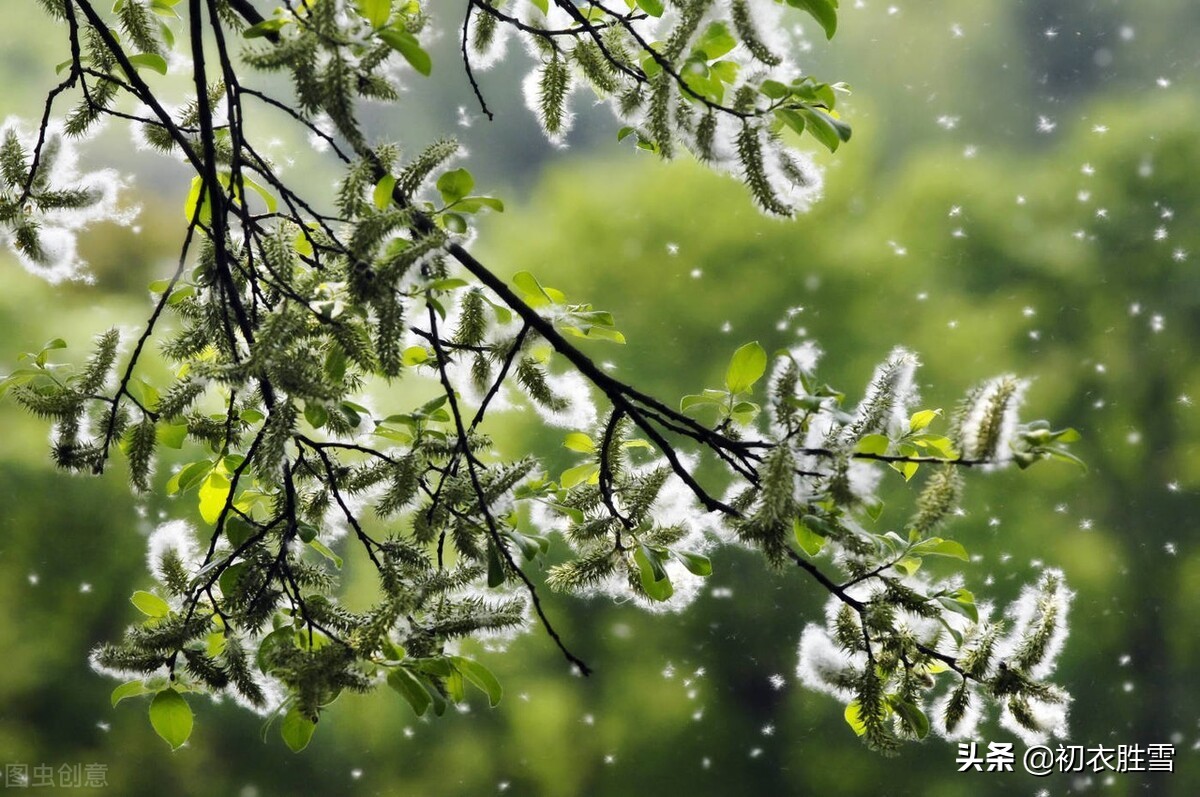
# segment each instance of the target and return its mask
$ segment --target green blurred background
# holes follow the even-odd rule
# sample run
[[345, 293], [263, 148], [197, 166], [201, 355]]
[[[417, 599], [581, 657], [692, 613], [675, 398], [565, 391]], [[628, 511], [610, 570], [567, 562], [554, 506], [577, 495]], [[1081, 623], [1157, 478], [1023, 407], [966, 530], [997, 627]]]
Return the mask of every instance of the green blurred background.
[[[99, 480], [55, 474], [47, 454], [47, 430], [8, 402], [0, 403], [0, 600], [9, 608], [0, 627], [0, 764], [106, 763], [111, 792], [124, 795], [469, 795], [830, 794], [834, 795], [1199, 794], [1200, 556], [1195, 534], [1200, 386], [1200, 94], [1196, 87], [1200, 7], [1191, 0], [987, 0], [885, 4], [846, 2], [838, 38], [797, 55], [819, 77], [850, 81], [854, 140], [826, 163], [826, 197], [790, 224], [761, 218], [740, 185], [682, 161], [667, 166], [617, 144], [608, 112], [582, 103], [570, 150], [545, 145], [517, 92], [524, 57], [482, 79], [497, 122], [479, 119], [447, 35], [436, 52], [435, 82], [407, 93], [403, 121], [373, 110], [373, 124], [414, 150], [449, 128], [467, 142], [480, 187], [507, 200], [509, 211], [486, 222], [476, 250], [501, 272], [529, 269], [547, 283], [616, 313], [630, 345], [590, 350], [624, 378], [668, 399], [715, 384], [733, 347], [756, 338], [772, 349], [809, 335], [824, 349], [821, 377], [858, 397], [873, 365], [898, 343], [921, 354], [925, 405], [948, 407], [975, 380], [1010, 370], [1034, 379], [1025, 414], [1080, 428], [1087, 474], [1061, 464], [970, 479], [966, 515], [951, 530], [979, 558], [967, 567], [976, 592], [1005, 601], [1044, 564], [1062, 568], [1077, 595], [1057, 680], [1072, 693], [1071, 744], [1175, 744], [1175, 772], [1059, 776], [956, 772], [954, 746], [933, 738], [887, 760], [864, 749], [841, 719], [842, 705], [798, 687], [794, 674], [799, 632], [818, 615], [823, 597], [795, 573], [767, 574], [757, 557], [735, 550], [717, 551], [711, 589], [683, 615], [649, 615], [633, 607], [552, 597], [548, 606], [567, 640], [598, 672], [588, 680], [572, 677], [543, 635], [520, 637], [502, 654], [480, 653], [508, 690], [501, 706], [424, 722], [391, 693], [344, 697], [327, 713], [311, 748], [294, 756], [274, 737], [262, 744], [258, 719], [231, 705], [198, 704], [198, 727], [187, 747], [173, 755], [148, 727], [143, 703], [107, 704], [112, 683], [87, 668], [87, 652], [135, 618], [127, 596], [147, 583], [143, 540], [158, 515], [182, 508], [132, 499], [119, 468]], [[140, 229], [96, 228], [83, 241], [95, 284], [46, 285], [0, 253], [0, 361], [62, 335], [78, 360], [92, 335], [114, 324], [131, 328], [150, 311], [144, 285], [168, 272], [181, 229], [182, 167], [132, 150], [115, 127], [87, 155], [136, 173]], [[20, 4], [0, 32], [0, 117], [37, 114], [65, 45], [31, 2]], [[537, 439], [552, 468], [567, 463], [554, 437], [515, 413], [492, 429], [502, 446]], [[310, 162], [302, 139], [280, 129], [281, 146], [318, 191], [335, 173]], [[980, 740], [1010, 740], [990, 722]]]

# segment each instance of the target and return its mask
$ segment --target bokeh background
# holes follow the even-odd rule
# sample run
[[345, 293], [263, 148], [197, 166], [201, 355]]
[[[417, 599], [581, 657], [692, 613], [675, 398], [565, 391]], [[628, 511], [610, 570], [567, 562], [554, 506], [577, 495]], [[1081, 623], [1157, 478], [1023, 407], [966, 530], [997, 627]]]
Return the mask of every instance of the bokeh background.
[[[1067, 776], [956, 772], [954, 745], [932, 738], [887, 760], [864, 749], [842, 719], [842, 705], [799, 687], [794, 675], [799, 632], [818, 615], [822, 596], [794, 573], [769, 574], [754, 555], [722, 549], [707, 593], [684, 615], [649, 615], [633, 607], [555, 597], [548, 604], [566, 638], [598, 671], [590, 680], [571, 676], [546, 638], [534, 633], [483, 659], [506, 684], [503, 704], [425, 722], [394, 695], [345, 696], [327, 713], [309, 750], [292, 756], [274, 734], [260, 742], [258, 719], [234, 707], [196, 702], [198, 726], [188, 746], [173, 755], [148, 727], [144, 702], [107, 703], [113, 683], [88, 670], [87, 651], [136, 618], [127, 596], [148, 584], [143, 539], [161, 512], [188, 512], [167, 502], [133, 500], [120, 467], [98, 480], [53, 472], [45, 427], [4, 401], [0, 411], [0, 764], [105, 764], [110, 793], [236, 795], [800, 795], [1200, 794], [1200, 634], [1200, 549], [1197, 545], [1200, 303], [1200, 6], [1192, 0], [1001, 0], [845, 3], [838, 38], [828, 45], [812, 25], [799, 59], [820, 77], [849, 81], [854, 139], [825, 163], [826, 195], [810, 212], [787, 224], [760, 217], [739, 184], [682, 161], [667, 165], [617, 143], [608, 112], [580, 103], [570, 149], [549, 148], [519, 97], [524, 56], [482, 78], [496, 122], [478, 116], [448, 35], [435, 48], [435, 81], [412, 86], [402, 118], [372, 110], [374, 129], [414, 150], [450, 129], [466, 141], [480, 188], [506, 199], [509, 212], [488, 219], [475, 248], [496, 270], [532, 270], [546, 283], [616, 313], [630, 344], [593, 350], [623, 377], [668, 400], [717, 382], [730, 352], [747, 339], [775, 348], [811, 336], [825, 352], [820, 375], [857, 398], [875, 363], [898, 343], [920, 352], [925, 405], [948, 407], [975, 380], [1010, 370], [1034, 379], [1025, 414], [1080, 428], [1087, 474], [1063, 464], [970, 479], [966, 515], [951, 530], [978, 557], [967, 568], [977, 592], [1006, 601], [1043, 566], [1061, 567], [1077, 596], [1057, 680], [1074, 695], [1070, 742], [1087, 746], [1168, 742], [1176, 746], [1175, 773], [1107, 773]], [[150, 310], [145, 284], [168, 273], [181, 230], [182, 166], [134, 150], [116, 127], [88, 148], [87, 158], [133, 172], [142, 213], [136, 230], [97, 227], [83, 240], [94, 283], [47, 285], [0, 253], [0, 363], [60, 335], [78, 360], [92, 335], [113, 325], [133, 328]], [[66, 45], [32, 2], [6, 10], [0, 37], [0, 117], [37, 115]], [[538, 445], [552, 469], [568, 462], [556, 439], [519, 414], [491, 427], [501, 446]], [[304, 139], [280, 127], [277, 151], [296, 160], [291, 175], [321, 190], [336, 173], [307, 152]], [[980, 741], [1013, 741], [991, 722]], [[901, 490], [892, 494], [895, 523], [905, 517]]]

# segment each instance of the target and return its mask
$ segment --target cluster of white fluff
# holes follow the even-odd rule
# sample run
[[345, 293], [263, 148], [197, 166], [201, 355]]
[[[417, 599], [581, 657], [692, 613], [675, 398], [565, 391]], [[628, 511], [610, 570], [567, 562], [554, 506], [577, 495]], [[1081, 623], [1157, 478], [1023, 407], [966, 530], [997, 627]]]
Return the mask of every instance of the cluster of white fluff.
[[[91, 203], [81, 208], [40, 210], [28, 205], [32, 218], [39, 226], [38, 235], [45, 258], [35, 259], [18, 247], [12, 230], [0, 226], [0, 238], [26, 270], [52, 283], [85, 278], [86, 263], [78, 254], [78, 234], [94, 223], [105, 221], [127, 226], [131, 224], [138, 212], [137, 207], [121, 206], [120, 194], [127, 186], [126, 180], [114, 170], [108, 169], [81, 172], [79, 155], [75, 142], [63, 135], [61, 123], [53, 123], [48, 127], [43, 152], [58, 150], [49, 170], [47, 186], [51, 190], [85, 190], [94, 198]], [[38, 137], [15, 118], [7, 118], [0, 126], [0, 141], [13, 132], [31, 159]]]
[[[760, 125], [754, 132], [762, 149], [765, 177], [780, 202], [794, 212], [805, 211], [819, 198], [822, 188], [822, 173], [809, 155], [790, 148]], [[742, 43], [721, 58], [738, 64], [740, 77], [729, 92], [730, 96], [738, 85], [754, 84], [770, 75], [786, 83], [801, 72], [786, 56], [796, 49], [792, 32], [782, 22], [784, 8], [778, 3], [753, 0], [747, 4], [756, 34], [769, 49], [783, 60], [770, 68], [756, 61]], [[542, 101], [541, 78], [546, 55], [537, 36], [521, 32], [521, 42], [535, 66], [521, 82], [526, 105], [543, 125], [543, 131], [552, 145], [564, 148], [575, 118], [570, 109], [571, 97], [588, 81], [580, 69], [572, 64], [562, 123], [555, 129], [547, 129], [541, 114]], [[711, 151], [705, 159], [712, 169], [742, 179], [749, 179], [735, 143], [744, 122], [726, 113], [718, 113]], [[561, 7], [552, 3], [545, 13], [533, 3], [503, 1], [495, 5], [501, 12], [513, 15], [526, 26], [553, 31], [578, 27], [577, 21]], [[680, 11], [670, 5], [660, 18], [644, 15], [629, 22], [630, 29], [645, 42], [667, 41], [680, 21]], [[501, 62], [508, 51], [508, 41], [513, 32], [511, 24], [497, 20], [493, 37], [484, 48], [471, 48], [470, 58], [473, 69], [486, 70]], [[620, 96], [603, 97], [621, 125], [641, 129], [647, 122], [645, 106], [627, 113], [620, 108]], [[721, 21], [733, 28], [730, 2], [712, 2], [696, 27], [697, 36], [712, 22]], [[699, 155], [701, 148], [691, 133], [679, 126], [675, 130], [680, 142]], [[483, 11], [475, 11], [468, 24], [467, 41], [473, 43]], [[589, 37], [581, 34], [580, 41], [591, 42]]]
[[[978, 458], [989, 455], [995, 464], [991, 467], [1001, 466], [1012, 460], [1012, 446], [1018, 426], [1019, 411], [1028, 387], [1028, 381], [1009, 376], [1001, 376], [987, 382], [975, 395], [971, 404], [964, 414], [961, 430], [963, 453], [970, 458]], [[984, 451], [985, 442], [981, 437], [984, 427], [998, 426], [994, 452]], [[1009, 389], [1012, 394], [1000, 408], [999, 417], [993, 417], [997, 409], [997, 400]]]
[[[1012, 657], [1045, 611], [1055, 612], [1056, 620], [1044, 657], [1024, 674], [1040, 682], [1052, 674], [1068, 633], [1067, 614], [1073, 593], [1061, 584], [1062, 571], [1046, 570], [1037, 585], [1026, 585], [1018, 598], [1005, 610], [1003, 620], [993, 620], [994, 607], [989, 603], [978, 603], [978, 623], [955, 612], [943, 611], [938, 619], [903, 613], [900, 625], [918, 639], [939, 639], [938, 648], [957, 657], [963, 655], [987, 628], [1002, 621], [1009, 632], [996, 642], [987, 674], [995, 675], [998, 664]], [[848, 652], [835, 641], [836, 618], [844, 603], [833, 596], [826, 603], [824, 624], [810, 623], [803, 630], [798, 647], [797, 679], [806, 687], [847, 703], [855, 698], [854, 690], [846, 686], [846, 679], [856, 677], [866, 665], [866, 655], [860, 651]], [[1025, 702], [1039, 730], [1031, 730], [1016, 720], [1006, 700], [998, 701], [1000, 726], [1018, 736], [1026, 745], [1043, 744], [1050, 738], [1067, 738], [1069, 698], [1057, 690], [1061, 701], [1045, 701], [1030, 697]], [[945, 718], [947, 707], [960, 682], [958, 675], [938, 677], [944, 683], [949, 680], [949, 691], [928, 697], [924, 708], [929, 715], [934, 732], [950, 740], [977, 738], [980, 723], [985, 719], [986, 697], [972, 684], [966, 710], [954, 729], [946, 729]], [[904, 585], [922, 594], [959, 587], [957, 579], [934, 583], [920, 573], [901, 579]], [[949, 637], [942, 633], [942, 621], [963, 637], [963, 644], [955, 648], [944, 647]], [[864, 582], [848, 590], [850, 596], [860, 601], [869, 598], [870, 583]], [[1046, 590], [1048, 578], [1059, 582], [1056, 590]]]

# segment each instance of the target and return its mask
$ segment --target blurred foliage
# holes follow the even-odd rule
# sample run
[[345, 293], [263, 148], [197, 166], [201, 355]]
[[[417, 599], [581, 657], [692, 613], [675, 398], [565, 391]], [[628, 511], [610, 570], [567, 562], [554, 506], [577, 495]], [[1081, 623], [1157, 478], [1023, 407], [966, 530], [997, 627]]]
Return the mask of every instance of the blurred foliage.
[[[981, 377], [1006, 369], [1035, 378], [1026, 413], [1079, 427], [1088, 474], [1060, 466], [971, 480], [967, 515], [951, 531], [982, 557], [974, 565], [1001, 599], [1030, 577], [1035, 561], [1062, 567], [1077, 595], [1060, 680], [1073, 693], [1072, 742], [1085, 745], [1175, 742], [1177, 773], [1073, 778], [955, 772], [954, 747], [934, 739], [889, 762], [867, 752], [841, 720], [841, 706], [793, 684], [796, 641], [823, 601], [795, 574], [766, 575], [755, 558], [733, 550], [717, 552], [711, 592], [681, 617], [555, 598], [561, 631], [599, 671], [588, 682], [571, 678], [538, 634], [515, 640], [504, 657], [480, 654], [506, 684], [504, 704], [427, 724], [400, 702], [344, 696], [326, 719], [333, 728], [300, 757], [259, 741], [257, 722], [233, 707], [199, 707], [211, 717], [181, 752], [169, 755], [132, 702], [110, 710], [106, 682], [86, 668], [88, 650], [135, 617], [124, 597], [144, 583], [143, 539], [160, 507], [133, 505], [120, 472], [95, 481], [58, 476], [46, 460], [43, 428], [0, 403], [0, 592], [10, 609], [0, 631], [6, 662], [0, 717], [0, 762], [106, 763], [113, 794], [146, 794], [616, 795], [661, 793], [864, 794], [990, 795], [1052, 791], [1195, 795], [1200, 644], [1189, 622], [1200, 609], [1200, 552], [1193, 543], [1195, 495], [1200, 482], [1200, 370], [1193, 352], [1200, 335], [1200, 185], [1188, 169], [1200, 160], [1200, 102], [1183, 88], [1158, 89], [1190, 56], [1198, 8], [1186, 0], [1164, 0], [1150, 8], [1075, 2], [980, 2], [966, 12], [947, 2], [847, 13], [837, 54], [854, 86], [855, 141], [827, 163], [826, 198], [793, 224], [764, 219], [739, 185], [682, 162], [667, 166], [624, 152], [596, 161], [558, 160], [480, 239], [486, 259], [512, 272], [530, 268], [570, 293], [618, 310], [628, 347], [603, 352], [626, 379], [668, 397], [716, 383], [735, 343], [757, 338], [772, 348], [811, 335], [825, 352], [820, 373], [835, 385], [863, 384], [875, 362], [898, 342], [922, 354], [927, 406], [940, 406]], [[97, 285], [45, 286], [3, 258], [0, 327], [6, 361], [61, 331], [78, 351], [95, 331], [142, 318], [145, 286], [174, 254], [180, 188], [164, 179], [162, 201], [145, 199], [141, 234], [96, 230], [86, 243]], [[42, 23], [2, 50], [3, 114], [34, 112], [56, 56]], [[495, 178], [526, 185], [538, 178], [521, 109], [509, 102], [508, 121], [478, 135], [477, 161], [506, 147], [518, 153]], [[509, 415], [497, 438], [531, 434], [537, 424]], [[430, 119], [448, 114], [454, 102], [430, 96]], [[131, 166], [129, 149], [104, 138], [101, 144]], [[1049, 135], [1036, 133], [1040, 114], [1057, 126]], [[962, 118], [952, 131], [934, 121], [942, 115]]]

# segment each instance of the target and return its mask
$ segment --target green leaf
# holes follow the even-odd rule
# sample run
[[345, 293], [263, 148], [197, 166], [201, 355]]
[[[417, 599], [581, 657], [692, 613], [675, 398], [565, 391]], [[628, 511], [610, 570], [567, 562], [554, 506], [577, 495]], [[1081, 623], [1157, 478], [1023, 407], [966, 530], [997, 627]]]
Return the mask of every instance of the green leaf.
[[461, 199], [454, 203], [454, 208], [460, 212], [465, 213], [474, 213], [485, 207], [500, 213], [504, 212], [504, 204], [500, 199], [486, 196], [469, 196]]
[[303, 414], [307, 422], [314, 428], [321, 428], [328, 422], [328, 411], [324, 406], [314, 403], [306, 403]]
[[301, 541], [307, 544], [312, 542], [318, 538], [319, 534], [319, 529], [311, 524], [303, 521], [299, 521], [296, 526], [297, 535]]
[[565, 300], [565, 296], [561, 291], [543, 286], [534, 275], [527, 271], [520, 271], [513, 275], [512, 281], [525, 295], [525, 301], [535, 307], [551, 303], [560, 303]]
[[391, 0], [357, 0], [358, 10], [376, 30], [387, 24], [391, 16]]
[[866, 733], [866, 726], [861, 716], [861, 708], [858, 700], [852, 700], [846, 707], [844, 711], [844, 718], [847, 723], [854, 731], [860, 737]]
[[756, 341], [741, 346], [734, 354], [729, 364], [725, 378], [725, 385], [729, 392], [734, 394], [748, 391], [761, 377], [766, 370], [767, 360], [767, 354], [761, 345]]
[[636, 0], [636, 4], [649, 15], [656, 18], [661, 17], [665, 10], [663, 0]]
[[1077, 442], [1081, 439], [1081, 435], [1075, 428], [1070, 427], [1057, 431], [1051, 433], [1051, 439], [1056, 442], [1065, 443]]
[[474, 178], [468, 170], [460, 168], [443, 173], [439, 178], [436, 186], [446, 204], [450, 205], [468, 196], [475, 184]]
[[859, 440], [855, 448], [856, 452], [860, 453], [876, 455], [885, 455], [891, 442], [886, 435], [880, 434], [868, 434]]
[[149, 592], [139, 590], [132, 594], [131, 601], [135, 607], [144, 614], [152, 618], [161, 618], [170, 615], [170, 605], [160, 597]]
[[688, 571], [695, 575], [703, 577], [707, 577], [712, 574], [713, 570], [711, 562], [709, 558], [703, 555], [689, 551], [681, 551], [675, 550], [671, 552], [684, 566]]
[[639, 566], [640, 583], [647, 596], [656, 601], [665, 601], [673, 595], [673, 586], [657, 552], [650, 549], [644, 544], [639, 544], [634, 553], [635, 563]]
[[422, 684], [420, 680], [405, 667], [396, 667], [391, 669], [387, 677], [387, 684], [396, 691], [410, 704], [417, 716], [424, 716], [432, 702], [432, 697]]
[[749, 425], [758, 415], [761, 408], [756, 403], [745, 401], [741, 401], [734, 405], [729, 413], [730, 418], [735, 422], [741, 425]]
[[129, 63], [138, 69], [144, 68], [149, 69], [161, 75], [166, 75], [168, 70], [168, 65], [166, 61], [162, 56], [151, 53], [142, 53], [129, 56]]
[[736, 47], [737, 42], [723, 22], [712, 22], [706, 29], [695, 45], [696, 49], [701, 50], [709, 61], [716, 60]]
[[507, 579], [507, 575], [500, 554], [498, 547], [494, 542], [489, 541], [487, 551], [488, 568], [487, 581], [489, 588], [495, 588], [504, 584]]
[[911, 432], [919, 432], [931, 424], [933, 420], [942, 414], [942, 409], [924, 410], [916, 412], [911, 416], [909, 427]]
[[178, 450], [182, 448], [187, 432], [187, 424], [164, 424], [158, 425], [156, 432], [156, 437], [161, 444], [167, 447]]
[[955, 599], [951, 597], [942, 596], [937, 598], [938, 602], [944, 607], [949, 610], [962, 615], [977, 623], [979, 619], [978, 610], [973, 601], [969, 602]]
[[841, 143], [851, 139], [851, 128], [843, 122], [820, 109], [805, 107], [800, 112], [806, 120], [806, 129], [823, 145], [832, 152], [836, 151]]
[[799, 135], [801, 135], [805, 132], [807, 125], [804, 118], [801, 114], [794, 110], [786, 108], [780, 108], [775, 111], [775, 117], [786, 125]]
[[588, 454], [596, 452], [596, 448], [595, 444], [589, 436], [580, 432], [572, 432], [567, 435], [564, 442], [564, 447], [576, 452]]
[[816, 19], [823, 29], [826, 35], [830, 39], [835, 35], [837, 27], [837, 15], [836, 10], [838, 6], [837, 0], [787, 0], [788, 5], [806, 11]]
[[212, 460], [202, 460], [188, 465], [172, 476], [166, 486], [166, 491], [169, 496], [185, 491], [196, 485], [212, 470], [213, 464]]
[[913, 703], [905, 701], [896, 701], [893, 705], [894, 709], [908, 729], [919, 739], [924, 739], [930, 731], [930, 721], [925, 713]]
[[702, 394], [695, 394], [687, 395], [682, 398], [680, 406], [681, 411], [685, 412], [695, 407], [707, 405], [721, 405], [725, 404], [729, 396], [728, 392], [707, 390]]
[[768, 79], [761, 82], [759, 88], [760, 92], [769, 98], [774, 99], [781, 99], [787, 96], [791, 93], [791, 89], [783, 83], [776, 80]]
[[292, 752], [300, 752], [307, 747], [315, 731], [316, 725], [311, 719], [301, 713], [294, 705], [286, 714], [281, 725], [281, 735], [284, 741]]
[[599, 471], [599, 465], [595, 463], [585, 463], [585, 464], [573, 467], [563, 472], [560, 478], [560, 485], [565, 489], [570, 489], [582, 483], [587, 482], [598, 481]]
[[405, 349], [401, 356], [402, 363], [406, 366], [415, 366], [427, 362], [430, 358], [428, 350], [422, 346], [412, 346]]
[[1086, 472], [1088, 469], [1086, 463], [1080, 458], [1064, 449], [1056, 447], [1046, 447], [1041, 449], [1048, 457], [1073, 464], [1079, 467]]
[[454, 656], [450, 659], [454, 667], [470, 682], [486, 694], [492, 707], [498, 706], [503, 694], [502, 686], [493, 673], [480, 663], [467, 658]]
[[137, 680], [125, 683], [115, 688], [111, 694], [110, 699], [112, 707], [115, 707], [124, 699], [149, 693], [151, 690], [146, 686], [142, 680]]
[[[189, 192], [185, 201], [184, 212], [185, 219], [190, 223], [193, 219], [197, 219], [200, 223], [208, 223], [211, 219], [211, 204], [204, 188], [204, 180], [200, 175], [192, 178]], [[203, 205], [199, 207], [202, 193], [204, 196]]]
[[933, 555], [950, 557], [969, 562], [969, 556], [964, 546], [956, 541], [934, 537], [922, 541], [913, 546], [910, 552], [915, 555]]
[[915, 462], [893, 462], [889, 464], [895, 470], [902, 474], [906, 482], [911, 480], [919, 470], [919, 463]]
[[224, 532], [231, 546], [236, 549], [243, 545], [257, 533], [255, 529], [240, 517], [236, 516], [227, 517], [224, 527]]
[[793, 524], [794, 535], [797, 543], [802, 550], [811, 557], [818, 555], [826, 542], [826, 538], [812, 530], [809, 525], [803, 522], [799, 519], [794, 519]]
[[219, 471], [212, 470], [201, 484], [198, 493], [200, 514], [205, 521], [210, 524], [215, 524], [219, 518], [228, 498], [231, 488], [231, 483], [227, 476]]
[[282, 18], [271, 18], [258, 23], [246, 29], [242, 34], [243, 37], [249, 39], [265, 37], [269, 35], [277, 33], [289, 20]]
[[263, 201], [269, 214], [274, 213], [278, 210], [278, 203], [276, 197], [262, 185], [244, 175], [240, 178], [243, 189], [241, 192], [244, 200], [244, 188], [248, 187], [258, 195]]
[[150, 704], [149, 715], [151, 724], [156, 733], [174, 749], [177, 749], [185, 743], [191, 734], [193, 726], [193, 713], [186, 701], [174, 688], [169, 688], [158, 693]]
[[343, 561], [341, 557], [336, 554], [326, 545], [318, 539], [314, 539], [308, 543], [310, 547], [334, 564], [337, 569], [341, 569], [343, 565]]
[[432, 63], [430, 56], [421, 46], [416, 37], [402, 26], [393, 25], [379, 31], [377, 35], [387, 44], [402, 55], [414, 69], [424, 76], [430, 76]]

